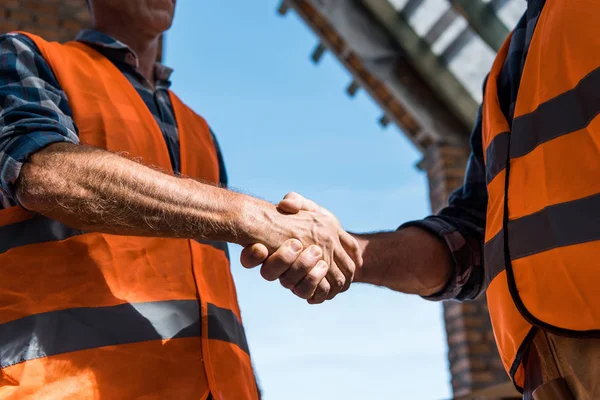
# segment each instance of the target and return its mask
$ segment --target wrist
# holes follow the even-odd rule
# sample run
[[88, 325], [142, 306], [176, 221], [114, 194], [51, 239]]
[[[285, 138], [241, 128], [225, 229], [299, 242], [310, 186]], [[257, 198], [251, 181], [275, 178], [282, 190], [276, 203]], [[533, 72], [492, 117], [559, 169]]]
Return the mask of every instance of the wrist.
[[257, 243], [263, 243], [265, 239], [265, 234], [273, 222], [275, 212], [277, 212], [275, 206], [265, 201], [246, 195], [241, 195], [235, 212], [234, 223], [239, 234], [235, 241], [235, 243], [245, 246]]
[[364, 263], [356, 268], [354, 281], [387, 287], [397, 291], [425, 296], [435, 294], [445, 287], [451, 276], [452, 269], [447, 247], [440, 240], [429, 233], [419, 228], [409, 227], [397, 231], [363, 235], [354, 235], [358, 242]]
[[369, 243], [369, 238], [366, 236], [355, 234], [350, 234], [357, 240], [360, 255], [361, 263], [355, 263], [355, 270], [353, 282], [370, 283], [367, 281], [368, 277], [368, 272], [365, 268], [365, 251]]

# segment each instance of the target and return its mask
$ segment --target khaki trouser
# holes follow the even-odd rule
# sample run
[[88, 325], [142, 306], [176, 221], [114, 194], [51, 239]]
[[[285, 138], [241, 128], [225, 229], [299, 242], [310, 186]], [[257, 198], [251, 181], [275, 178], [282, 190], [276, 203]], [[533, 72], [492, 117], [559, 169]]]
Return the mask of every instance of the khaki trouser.
[[525, 375], [526, 373], [524, 400], [531, 400], [600, 400], [600, 339], [578, 339], [563, 337], [539, 331], [536, 335], [525, 360]]

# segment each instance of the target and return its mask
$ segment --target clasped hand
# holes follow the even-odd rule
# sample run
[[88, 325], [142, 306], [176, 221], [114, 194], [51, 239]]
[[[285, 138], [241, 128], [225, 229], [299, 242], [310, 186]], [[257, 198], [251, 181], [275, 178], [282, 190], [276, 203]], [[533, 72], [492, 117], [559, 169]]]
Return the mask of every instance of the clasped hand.
[[241, 264], [248, 269], [262, 264], [260, 271], [263, 278], [269, 281], [279, 280], [281, 284], [300, 298], [307, 299], [309, 304], [317, 304], [333, 298], [338, 294], [347, 290], [354, 278], [356, 266], [363, 263], [357, 241], [342, 228], [338, 220], [331, 212], [296, 193], [289, 193], [277, 206], [280, 215], [272, 218], [270, 231], [261, 242], [249, 245], [244, 248], [241, 255]]

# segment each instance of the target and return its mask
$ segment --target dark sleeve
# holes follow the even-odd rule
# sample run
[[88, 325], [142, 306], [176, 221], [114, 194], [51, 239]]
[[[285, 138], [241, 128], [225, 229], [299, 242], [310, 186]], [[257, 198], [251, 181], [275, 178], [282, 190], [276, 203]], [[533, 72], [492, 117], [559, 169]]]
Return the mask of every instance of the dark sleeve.
[[224, 160], [221, 149], [215, 134], [211, 128], [211, 133], [215, 147], [217, 155], [219, 167], [219, 182], [222, 187], [226, 188], [228, 185], [228, 178]]
[[20, 173], [23, 164], [29, 156], [51, 144], [59, 142], [79, 143], [77, 131], [72, 119], [72, 113], [68, 105], [66, 97], [47, 62], [43, 58], [39, 50], [28, 37], [18, 34], [0, 34], [0, 208], [13, 206], [17, 204], [14, 187]]
[[477, 117], [476, 123], [471, 136], [471, 150], [463, 186], [456, 190], [450, 197], [448, 206], [440, 211], [437, 215], [429, 216], [423, 220], [408, 222], [401, 227], [415, 226], [427, 230], [440, 238], [448, 247], [452, 255], [454, 272], [450, 280], [442, 291], [433, 296], [426, 298], [432, 300], [444, 300], [449, 299], [464, 300], [473, 299], [483, 291], [483, 248], [487, 202], [488, 201], [482, 143], [482, 121], [480, 108]]

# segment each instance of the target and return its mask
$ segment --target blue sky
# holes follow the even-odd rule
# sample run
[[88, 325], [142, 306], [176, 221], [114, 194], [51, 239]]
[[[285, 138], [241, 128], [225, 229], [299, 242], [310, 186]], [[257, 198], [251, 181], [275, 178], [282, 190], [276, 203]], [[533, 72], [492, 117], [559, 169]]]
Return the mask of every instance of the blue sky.
[[[376, 123], [381, 112], [363, 91], [352, 100], [343, 92], [351, 77], [329, 53], [317, 67], [308, 59], [317, 39], [292, 11], [283, 19], [276, 14], [277, 0], [243, 1], [213, 1], [179, 0], [174, 26], [167, 36], [165, 63], [175, 68], [173, 88], [184, 101], [207, 119], [219, 138], [228, 168], [231, 185], [239, 190], [276, 202], [286, 193], [293, 190], [315, 200], [335, 213], [346, 229], [357, 232], [393, 229], [404, 221], [425, 216], [429, 211], [425, 177], [414, 168], [420, 155], [394, 126], [383, 131]], [[450, 396], [441, 305], [380, 288], [357, 284], [335, 300], [319, 306], [309, 306], [276, 283], [263, 281], [257, 270], [245, 270], [238, 264], [239, 248], [232, 245], [232, 266], [252, 354], [266, 400], [328, 399], [437, 399]]]

